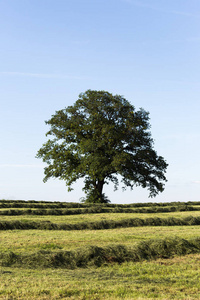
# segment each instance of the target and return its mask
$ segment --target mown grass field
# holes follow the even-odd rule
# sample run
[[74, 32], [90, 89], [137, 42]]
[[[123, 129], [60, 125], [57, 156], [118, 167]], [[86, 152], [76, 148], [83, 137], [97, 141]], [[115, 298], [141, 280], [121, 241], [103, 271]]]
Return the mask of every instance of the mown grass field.
[[200, 299], [200, 203], [169, 203], [157, 204], [153, 203], [125, 205], [89, 205], [57, 202], [13, 201], [0, 200], [0, 299], [156, 299]]

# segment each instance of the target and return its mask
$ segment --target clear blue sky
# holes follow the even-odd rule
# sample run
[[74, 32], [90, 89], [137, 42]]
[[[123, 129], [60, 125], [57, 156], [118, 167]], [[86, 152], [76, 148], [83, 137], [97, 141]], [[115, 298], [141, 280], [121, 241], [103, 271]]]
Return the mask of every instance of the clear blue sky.
[[68, 193], [64, 182], [53, 180], [43, 183], [43, 162], [35, 158], [36, 152], [46, 140], [45, 134], [49, 128], [44, 123], [55, 111], [73, 104], [77, 99], [79, 94], [89, 89], [106, 90], [114, 94], [121, 94], [138, 109], [141, 107], [150, 112], [152, 136], [155, 140], [155, 151], [166, 159], [169, 164], [167, 175], [168, 181], [164, 192], [152, 200], [148, 198], [148, 192], [140, 188], [124, 192], [120, 189], [114, 193], [112, 184], [106, 186], [105, 191], [113, 203], [125, 203], [155, 201], [181, 201], [200, 200], [200, 78], [200, 0], [49, 0], [0, 0], [0, 108], [1, 112], [0, 125], [0, 198], [8, 199], [78, 201], [83, 195], [81, 181], [74, 185], [75, 191]]

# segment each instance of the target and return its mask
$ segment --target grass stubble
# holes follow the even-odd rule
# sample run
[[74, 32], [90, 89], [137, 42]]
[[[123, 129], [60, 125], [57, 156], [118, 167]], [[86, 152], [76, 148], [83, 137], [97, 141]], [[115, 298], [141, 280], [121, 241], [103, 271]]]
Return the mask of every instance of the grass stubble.
[[36, 299], [40, 300], [45, 299], [113, 299], [200, 299], [200, 276], [199, 271], [200, 263], [200, 254], [194, 255], [189, 255], [167, 259], [159, 259], [155, 261], [146, 261], [134, 263], [113, 264], [108, 266], [102, 266], [98, 268], [79, 268], [74, 270], [58, 269], [37, 269], [15, 268], [1, 268], [0, 274], [1, 278], [0, 295], [0, 299]]
[[5, 253], [10, 251], [20, 253], [30, 253], [39, 250], [58, 250], [58, 249], [66, 251], [73, 250], [79, 247], [96, 246], [101, 246], [105, 247], [111, 244], [113, 245], [122, 244], [126, 246], [132, 246], [139, 242], [151, 239], [162, 239], [170, 237], [172, 238], [179, 237], [185, 239], [194, 238], [200, 236], [200, 226], [166, 226], [162, 227], [159, 226], [155, 227], [145, 227], [123, 228], [103, 230], [87, 230], [65, 231], [33, 230], [16, 230], [0, 231], [0, 252]]

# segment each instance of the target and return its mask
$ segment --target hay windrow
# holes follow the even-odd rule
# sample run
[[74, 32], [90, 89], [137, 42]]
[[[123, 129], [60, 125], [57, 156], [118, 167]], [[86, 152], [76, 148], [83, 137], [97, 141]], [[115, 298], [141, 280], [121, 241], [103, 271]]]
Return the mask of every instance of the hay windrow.
[[0, 230], [13, 230], [17, 229], [22, 230], [28, 230], [32, 229], [43, 230], [99, 230], [121, 228], [135, 227], [148, 226], [189, 226], [200, 225], [200, 217], [187, 216], [189, 217], [181, 218], [170, 217], [166, 218], [157, 218], [159, 217], [142, 219], [140, 218], [132, 218], [120, 220], [104, 220], [93, 222], [88, 222], [70, 223], [54, 223], [50, 221], [25, 221], [21, 220], [11, 221], [0, 221]]
[[154, 260], [160, 258], [170, 258], [174, 256], [180, 256], [195, 253], [200, 253], [200, 238], [189, 240], [183, 239], [176, 237], [177, 238], [155, 239], [144, 241], [139, 243], [133, 247], [129, 247], [122, 245], [112, 245], [105, 247], [89, 246], [70, 251], [46, 251], [42, 250], [29, 254], [17, 254], [13, 252], [5, 253], [0, 254], [0, 260], [1, 266], [10, 267], [43, 268], [64, 268], [68, 269], [81, 268], [92, 266], [100, 267], [104, 264], [129, 262], [127, 261], [136, 262], [147, 260]]

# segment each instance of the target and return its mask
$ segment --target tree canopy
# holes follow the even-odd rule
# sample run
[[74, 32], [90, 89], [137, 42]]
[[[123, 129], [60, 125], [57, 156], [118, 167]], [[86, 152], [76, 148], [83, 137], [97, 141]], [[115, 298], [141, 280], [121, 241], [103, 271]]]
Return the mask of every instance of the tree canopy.
[[118, 187], [120, 177], [125, 189], [128, 187], [140, 186], [149, 190], [149, 196], [154, 197], [160, 192], [164, 191], [164, 182], [167, 181], [165, 175], [167, 164], [162, 156], [158, 156], [156, 152], [153, 148], [154, 143], [150, 133], [149, 113], [142, 109], [136, 111], [134, 106], [129, 103], [125, 98], [119, 95], [113, 95], [106, 91], [87, 90], [85, 93], [81, 93], [75, 104], [64, 109], [58, 111], [45, 123], [51, 127], [46, 135], [51, 137], [39, 150], [36, 157], [41, 158], [48, 164], [44, 171], [45, 174], [44, 183], [51, 177], [65, 180], [70, 192], [73, 183], [79, 179], [84, 178], [84, 185], [83, 190], [87, 193], [86, 200], [88, 202], [100, 203], [109, 201], [103, 192], [103, 186], [110, 181], [114, 183], [114, 190]]

